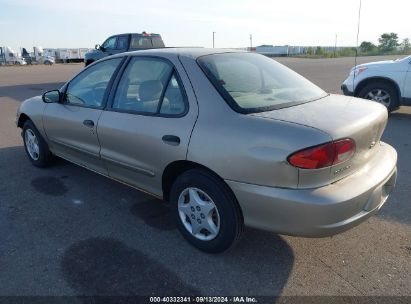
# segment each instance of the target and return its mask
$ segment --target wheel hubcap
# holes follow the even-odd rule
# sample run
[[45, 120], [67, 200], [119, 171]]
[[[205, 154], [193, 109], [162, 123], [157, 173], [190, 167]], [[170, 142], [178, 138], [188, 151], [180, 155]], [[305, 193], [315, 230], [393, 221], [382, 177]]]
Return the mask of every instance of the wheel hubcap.
[[391, 98], [389, 94], [389, 93], [384, 90], [380, 89], [375, 89], [371, 91], [365, 96], [366, 98], [367, 99], [372, 100], [382, 104], [388, 108], [391, 102]]
[[178, 207], [179, 217], [187, 231], [199, 240], [206, 240], [208, 241], [214, 239], [218, 234], [220, 230], [220, 217], [216, 206], [212, 199], [203, 191], [196, 188], [190, 187], [183, 190], [180, 195], [178, 201]]
[[33, 160], [38, 160], [39, 156], [39, 146], [37, 137], [31, 129], [27, 129], [25, 133], [25, 141], [28, 153]]

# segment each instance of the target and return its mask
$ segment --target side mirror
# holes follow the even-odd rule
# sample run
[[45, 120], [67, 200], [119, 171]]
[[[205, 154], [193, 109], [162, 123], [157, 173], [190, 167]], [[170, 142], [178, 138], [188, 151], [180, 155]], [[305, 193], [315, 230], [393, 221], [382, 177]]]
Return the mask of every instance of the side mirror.
[[98, 44], [96, 44], [95, 47], [96, 50], [100, 50], [101, 49], [102, 51], [103, 47]]
[[43, 94], [42, 97], [43, 102], [48, 103], [59, 103], [61, 100], [61, 94], [59, 90], [50, 90], [52, 91], [48, 91]]

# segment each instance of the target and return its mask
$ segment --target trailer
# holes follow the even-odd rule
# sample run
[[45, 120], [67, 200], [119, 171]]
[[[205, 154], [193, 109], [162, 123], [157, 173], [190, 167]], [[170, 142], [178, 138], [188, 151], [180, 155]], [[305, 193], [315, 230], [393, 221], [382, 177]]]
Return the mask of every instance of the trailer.
[[55, 50], [56, 58], [56, 62], [62, 63], [77, 62], [83, 62], [85, 53], [89, 52], [91, 50], [88, 48], [59, 48]]
[[263, 45], [261, 46], [257, 46], [256, 48], [256, 52], [267, 56], [288, 56], [289, 52], [289, 46], [287, 45], [283, 46]]

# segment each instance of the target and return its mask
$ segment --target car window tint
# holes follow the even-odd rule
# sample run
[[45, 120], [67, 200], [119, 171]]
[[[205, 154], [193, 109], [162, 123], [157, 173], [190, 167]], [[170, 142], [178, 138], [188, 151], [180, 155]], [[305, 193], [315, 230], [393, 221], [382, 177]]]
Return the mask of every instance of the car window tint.
[[185, 107], [183, 95], [179, 84], [174, 73], [169, 82], [166, 90], [164, 96], [160, 112], [161, 114], [176, 115], [183, 114]]
[[161, 37], [159, 36], [153, 36], [152, 39], [152, 43], [154, 48], [161, 48], [165, 47], [164, 43]]
[[[234, 65], [232, 61], [228, 60], [227, 61], [223, 61], [216, 65], [216, 72], [218, 73], [221, 84], [223, 84], [227, 91], [232, 92], [254, 91], [259, 89], [261, 85], [260, 82], [260, 72], [258, 68], [254, 65], [246, 61], [236, 61]], [[245, 70], [248, 73], [244, 73]]]
[[118, 37], [110, 37], [112, 38], [108, 38], [103, 44], [104, 45], [102, 45], [104, 49], [115, 49], [117, 38]]
[[251, 53], [242, 53], [233, 53], [213, 54], [200, 57], [197, 61], [207, 76], [214, 84], [217, 89], [235, 110], [245, 113], [266, 111], [291, 106], [297, 104], [312, 101], [324, 97], [327, 93], [300, 75], [294, 72], [288, 68], [265, 56]]
[[69, 104], [96, 107], [101, 107], [102, 105], [104, 94], [108, 84], [116, 69], [123, 58], [116, 58], [114, 59], [103, 61], [92, 66], [80, 74], [69, 83], [66, 93], [65, 101]]
[[118, 86], [112, 108], [145, 113], [156, 113], [157, 111], [162, 93], [172, 72], [173, 68], [170, 64], [164, 61], [153, 58], [142, 58], [134, 57], [127, 67]]
[[123, 50], [127, 49], [128, 45], [127, 47], [128, 41], [128, 36], [120, 36], [119, 38], [118, 36], [117, 43], [117, 49], [122, 50]]
[[151, 48], [153, 47], [152, 43], [151, 38], [147, 37], [134, 35], [131, 40], [130, 47], [131, 48]]

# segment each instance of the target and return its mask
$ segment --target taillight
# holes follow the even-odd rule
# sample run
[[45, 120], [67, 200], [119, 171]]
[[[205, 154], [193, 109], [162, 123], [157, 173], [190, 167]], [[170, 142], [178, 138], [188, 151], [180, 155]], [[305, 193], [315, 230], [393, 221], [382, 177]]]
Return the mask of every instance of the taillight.
[[288, 160], [290, 164], [296, 167], [304, 169], [318, 169], [331, 166], [336, 165], [345, 161], [351, 158], [355, 152], [355, 142], [351, 139], [343, 139], [336, 141], [332, 142], [313, 147], [298, 151], [289, 156]]

